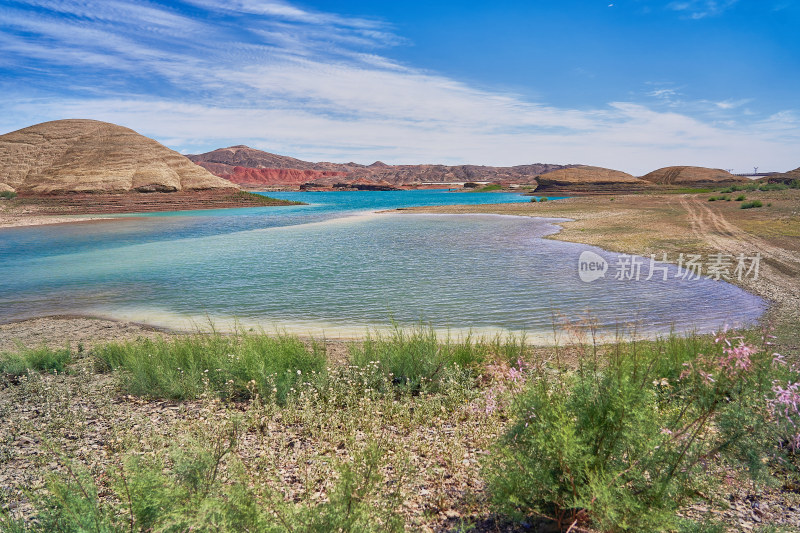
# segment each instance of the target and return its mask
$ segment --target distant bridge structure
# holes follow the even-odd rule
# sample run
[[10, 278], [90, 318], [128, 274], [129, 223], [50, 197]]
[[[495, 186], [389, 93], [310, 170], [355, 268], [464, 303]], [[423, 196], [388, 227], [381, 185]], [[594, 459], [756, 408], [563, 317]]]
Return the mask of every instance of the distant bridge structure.
[[778, 172], [766, 172], [757, 173], [751, 172], [749, 173], [733, 173], [733, 175], [743, 177], [763, 177], [778, 174]]

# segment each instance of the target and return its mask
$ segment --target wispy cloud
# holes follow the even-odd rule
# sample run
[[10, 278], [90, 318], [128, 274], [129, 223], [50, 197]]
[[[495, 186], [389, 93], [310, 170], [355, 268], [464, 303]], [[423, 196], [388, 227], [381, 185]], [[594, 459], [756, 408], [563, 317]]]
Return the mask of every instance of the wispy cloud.
[[736, 100], [730, 99], [713, 103], [717, 106], [717, 107], [724, 110], [729, 110], [736, 109], [753, 101], [753, 99], [740, 99]]
[[738, 0], [685, 0], [683, 1], [675, 1], [671, 2], [667, 5], [668, 9], [681, 12], [687, 15], [689, 18], [697, 20], [708, 17], [720, 15], [738, 2]]
[[[721, 167], [751, 167], [756, 156], [787, 167], [794, 163], [796, 139], [790, 128], [795, 116], [790, 112], [772, 122], [753, 117], [744, 129], [740, 117], [701, 119], [677, 112], [678, 90], [669, 84], [651, 85], [649, 106], [639, 102], [613, 102], [595, 109], [571, 109], [534, 101], [511, 92], [483, 88], [395, 61], [386, 50], [404, 42], [385, 21], [310, 11], [286, 2], [263, 0], [187, 0], [179, 10], [176, 3], [69, 0], [33, 0], [26, 5], [14, 1], [0, 8], [0, 68], [15, 75], [0, 82], [6, 97], [0, 131], [7, 131], [45, 120], [72, 117], [94, 118], [126, 125], [182, 151], [203, 151], [224, 145], [245, 143], [263, 149], [314, 160], [512, 164], [537, 162], [584, 162], [641, 173], [670, 164], [697, 164]], [[732, 113], [745, 103], [729, 100], [712, 104], [720, 112]]]

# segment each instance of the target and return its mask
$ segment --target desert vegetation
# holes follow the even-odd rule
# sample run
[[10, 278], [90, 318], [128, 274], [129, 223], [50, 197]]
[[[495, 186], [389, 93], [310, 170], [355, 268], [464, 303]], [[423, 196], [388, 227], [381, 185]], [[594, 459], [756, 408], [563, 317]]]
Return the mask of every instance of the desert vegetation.
[[66, 365], [71, 361], [71, 353], [69, 349], [59, 349], [55, 350], [51, 349], [46, 346], [42, 346], [34, 349], [28, 349], [22, 348], [18, 351], [10, 353], [4, 353], [0, 354], [0, 374], [7, 376], [19, 377], [30, 372], [52, 372], [57, 373], [64, 372]]
[[0, 492], [0, 529], [11, 531], [292, 531], [511, 530], [545, 524], [555, 531], [722, 531], [721, 527], [687, 511], [700, 502], [707, 508], [730, 505], [730, 492], [742, 484], [760, 491], [796, 484], [800, 393], [800, 373], [790, 357], [778, 354], [767, 331], [722, 332], [715, 336], [675, 335], [652, 341], [620, 340], [604, 345], [592, 341], [592, 325], [570, 329], [570, 341], [548, 348], [532, 348], [523, 337], [444, 337], [424, 325], [370, 333], [337, 355], [323, 342], [309, 342], [284, 333], [208, 333], [99, 345], [87, 350], [23, 350], [1, 356], [3, 417], [10, 421], [0, 436], [0, 460], [8, 472], [24, 459], [18, 444], [23, 438], [39, 444], [30, 470], [18, 474], [19, 486]]
[[719, 193], [729, 193], [741, 191], [747, 191], [751, 192], [758, 191], [764, 192], [773, 191], [779, 191], [791, 189], [800, 189], [800, 181], [796, 180], [793, 180], [788, 183], [759, 183], [755, 182], [750, 184], [740, 185], [735, 185], [720, 190]]

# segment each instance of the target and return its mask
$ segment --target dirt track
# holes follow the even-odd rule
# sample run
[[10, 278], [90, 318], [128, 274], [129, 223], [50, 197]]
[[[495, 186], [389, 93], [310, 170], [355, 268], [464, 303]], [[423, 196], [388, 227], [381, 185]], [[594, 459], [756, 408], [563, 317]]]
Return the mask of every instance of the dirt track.
[[736, 256], [740, 254], [751, 256], [756, 252], [761, 255], [759, 280], [745, 279], [742, 284], [746, 288], [779, 303], [779, 312], [796, 315], [800, 306], [800, 288], [797, 283], [800, 278], [800, 257], [797, 253], [772, 244], [765, 239], [743, 230], [728, 219], [722, 212], [711, 207], [702, 198], [686, 196], [681, 196], [679, 200], [682, 207], [688, 215], [691, 229], [695, 237], [702, 240], [717, 252]]
[[782, 273], [796, 276], [800, 274], [800, 257], [796, 254], [784, 249], [770, 244], [766, 240], [745, 231], [730, 222], [721, 212], [711, 209], [708, 204], [697, 197], [681, 196], [680, 203], [689, 216], [692, 229], [695, 236], [712, 244], [717, 249], [731, 254], [759, 252], [768, 264]]

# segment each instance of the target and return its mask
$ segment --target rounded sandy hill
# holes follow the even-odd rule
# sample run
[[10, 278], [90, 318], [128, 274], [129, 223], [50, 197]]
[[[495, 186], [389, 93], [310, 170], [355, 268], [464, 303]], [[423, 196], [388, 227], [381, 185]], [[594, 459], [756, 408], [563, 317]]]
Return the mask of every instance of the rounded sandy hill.
[[47, 195], [76, 193], [174, 192], [225, 189], [237, 189], [236, 185], [214, 175], [193, 163], [182, 155], [128, 128], [100, 121], [81, 119], [69, 119], [42, 123], [0, 136], [0, 182], [24, 194]]
[[652, 189], [653, 184], [621, 171], [606, 168], [583, 165], [569, 168], [565, 168], [542, 174], [536, 177], [538, 183], [537, 192], [544, 191], [584, 192], [588, 193], [595, 192], [631, 192]]
[[746, 178], [734, 175], [724, 170], [711, 168], [688, 166], [672, 166], [662, 168], [649, 173], [641, 177], [641, 179], [660, 185], [681, 186], [721, 186], [740, 183], [747, 183], [751, 181]]

